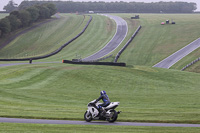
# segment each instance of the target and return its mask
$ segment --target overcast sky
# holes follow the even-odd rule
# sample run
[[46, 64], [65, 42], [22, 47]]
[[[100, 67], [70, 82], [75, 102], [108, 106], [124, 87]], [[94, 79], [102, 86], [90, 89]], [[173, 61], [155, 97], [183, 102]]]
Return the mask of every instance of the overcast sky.
[[[154, 2], [165, 1], [169, 2], [170, 1], [180, 1], [189, 2], [193, 2], [197, 4], [197, 11], [200, 11], [200, 0], [70, 0], [73, 1], [107, 1], [105, 2], [112, 1], [124, 1], [131, 2], [129, 1], [142, 2]], [[0, 11], [2, 11], [4, 6], [8, 4], [9, 0], [0, 0]], [[15, 3], [19, 4], [24, 0], [13, 0]], [[60, 0], [63, 1], [69, 1], [67, 0]]]

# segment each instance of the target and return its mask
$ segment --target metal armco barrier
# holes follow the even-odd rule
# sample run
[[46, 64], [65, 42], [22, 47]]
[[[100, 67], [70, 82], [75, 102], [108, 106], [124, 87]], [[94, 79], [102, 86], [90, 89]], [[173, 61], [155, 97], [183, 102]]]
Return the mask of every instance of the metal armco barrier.
[[115, 61], [115, 64], [122, 53], [132, 41], [142, 27], [141, 25], [140, 25], [135, 32], [124, 46], [118, 53], [115, 57], [114, 63]]
[[34, 60], [43, 59], [54, 55], [58, 53], [65, 47], [76, 39], [83, 34], [92, 20], [92, 16], [88, 15], [90, 16], [90, 18], [83, 30], [76, 36], [72, 39], [66, 43], [64, 44], [59, 48], [53, 52], [49, 54], [43, 56], [33, 57], [28, 58], [14, 59], [0, 59], [0, 61], [28, 61], [32, 60], [30, 61]]
[[198, 58], [190, 63], [191, 64], [188, 64], [184, 67], [180, 70], [183, 71], [187, 68], [199, 61], [200, 61], [200, 57]]
[[77, 62], [79, 61], [75, 62], [77, 61], [64, 60], [62, 61], [63, 63], [76, 64], [89, 65], [103, 65], [116, 66], [124, 66], [125, 68], [126, 64], [124, 63], [120, 63], [106, 62]]

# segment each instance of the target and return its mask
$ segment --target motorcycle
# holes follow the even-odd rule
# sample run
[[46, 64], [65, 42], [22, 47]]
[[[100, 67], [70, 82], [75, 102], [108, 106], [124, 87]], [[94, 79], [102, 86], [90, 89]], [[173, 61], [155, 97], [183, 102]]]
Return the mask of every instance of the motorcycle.
[[88, 103], [88, 109], [85, 113], [84, 115], [84, 119], [88, 122], [92, 121], [93, 120], [107, 120], [109, 122], [115, 122], [117, 120], [118, 116], [118, 113], [119, 115], [121, 111], [116, 112], [115, 109], [119, 104], [119, 102], [112, 102], [106, 107], [102, 107], [104, 111], [100, 111], [99, 107], [97, 106], [102, 103], [99, 102], [95, 103], [96, 100], [94, 100]]

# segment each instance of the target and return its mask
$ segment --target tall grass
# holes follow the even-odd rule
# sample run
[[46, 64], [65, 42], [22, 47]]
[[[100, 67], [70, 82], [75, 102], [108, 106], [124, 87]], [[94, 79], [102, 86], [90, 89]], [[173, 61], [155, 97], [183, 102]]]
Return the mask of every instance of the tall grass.
[[[83, 16], [78, 15], [74, 15], [64, 14], [62, 18], [60, 19], [44, 25], [39, 28], [35, 29], [28, 33], [15, 39], [12, 43], [5, 47], [0, 51], [0, 58], [18, 58], [35, 56], [42, 55], [49, 53], [65, 43], [77, 35], [84, 27], [89, 19], [89, 16], [85, 16], [84, 22], [83, 20]], [[79, 38], [68, 46], [59, 54], [50, 58], [44, 60], [47, 61], [56, 61], [64, 59], [68, 59], [84, 57], [88, 56], [96, 51], [100, 50], [101, 48], [105, 46], [107, 42], [111, 39], [115, 32], [115, 23], [107, 17], [99, 15], [94, 15], [91, 23], [85, 33]]]

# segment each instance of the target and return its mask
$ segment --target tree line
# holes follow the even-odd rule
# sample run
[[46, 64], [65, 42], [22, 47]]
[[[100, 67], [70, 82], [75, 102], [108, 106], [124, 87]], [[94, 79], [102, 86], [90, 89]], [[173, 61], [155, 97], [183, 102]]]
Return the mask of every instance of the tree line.
[[3, 36], [8, 34], [11, 32], [21, 28], [29, 26], [33, 23], [38, 21], [42, 19], [47, 19], [52, 18], [50, 17], [56, 13], [56, 7], [54, 4], [50, 3], [45, 3], [43, 4], [38, 4], [31, 6], [25, 8], [20, 10], [17, 10], [10, 12], [9, 16], [7, 16], [4, 18], [0, 19], [0, 37], [4, 37]]
[[[63, 1], [50, 1], [54, 4], [55, 4], [58, 10], [58, 12], [64, 13], [77, 12], [86, 12], [90, 11], [99, 12], [108, 12], [106, 13], [113, 12], [119, 12], [128, 13], [161, 13], [159, 12], [168, 13], [191, 13], [195, 10], [197, 9], [196, 4], [197, 3], [179, 2], [154, 2], [150, 3], [138, 2], [94, 2], [83, 2]], [[38, 3], [41, 4], [48, 2], [46, 1], [23, 1], [19, 6], [20, 9], [27, 8], [25, 7], [30, 6]]]

